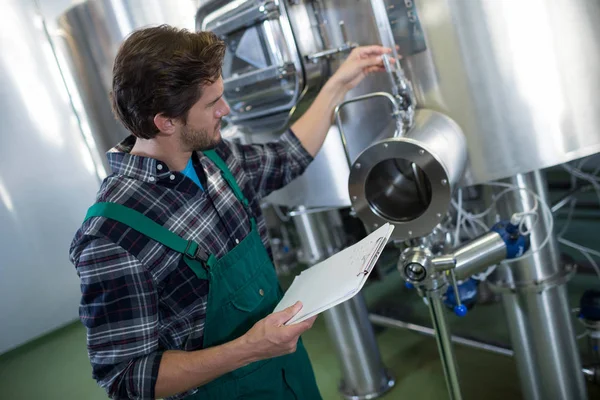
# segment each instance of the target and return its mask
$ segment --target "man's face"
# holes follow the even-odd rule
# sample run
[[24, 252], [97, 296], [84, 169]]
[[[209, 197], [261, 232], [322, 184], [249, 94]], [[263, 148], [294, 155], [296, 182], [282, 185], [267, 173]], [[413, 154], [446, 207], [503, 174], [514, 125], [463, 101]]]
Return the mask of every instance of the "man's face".
[[221, 119], [229, 113], [230, 109], [223, 98], [223, 81], [221, 77], [212, 84], [204, 87], [203, 94], [197, 103], [195, 103], [189, 111], [186, 124], [182, 126], [181, 135], [180, 135], [182, 147], [184, 151], [199, 151], [213, 149], [221, 140], [221, 135], [220, 131], [221, 123]]

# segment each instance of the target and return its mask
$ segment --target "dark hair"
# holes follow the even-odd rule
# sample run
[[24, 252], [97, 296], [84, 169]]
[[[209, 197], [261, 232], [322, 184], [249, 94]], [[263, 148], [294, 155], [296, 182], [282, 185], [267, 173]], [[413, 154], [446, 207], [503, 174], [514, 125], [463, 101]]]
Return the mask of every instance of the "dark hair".
[[119, 50], [114, 63], [112, 89], [110, 96], [113, 110], [117, 118], [137, 137], [147, 139], [153, 138], [159, 131], [153, 121], [155, 115], [161, 113], [170, 118], [180, 118], [185, 124], [190, 108], [201, 98], [203, 86], [214, 82], [220, 77], [223, 57], [225, 52], [225, 44], [212, 32], [191, 32], [165, 25], [135, 31], [124, 41]]

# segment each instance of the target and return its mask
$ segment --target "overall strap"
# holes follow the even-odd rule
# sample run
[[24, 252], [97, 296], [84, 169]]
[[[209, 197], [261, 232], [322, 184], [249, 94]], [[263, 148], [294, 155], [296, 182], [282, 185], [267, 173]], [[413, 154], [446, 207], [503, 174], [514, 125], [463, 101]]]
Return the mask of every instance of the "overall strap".
[[120, 222], [148, 237], [177, 252], [183, 254], [185, 262], [194, 272], [199, 277], [203, 279], [208, 279], [208, 275], [203, 263], [210, 267], [216, 262], [216, 258], [212, 255], [209, 256], [205, 251], [201, 249], [197, 243], [191, 240], [186, 240], [139, 212], [128, 207], [115, 203], [104, 202], [95, 204], [89, 208], [85, 220], [94, 217], [103, 217]]
[[218, 156], [214, 150], [209, 150], [203, 152], [205, 156], [209, 158], [221, 171], [223, 177], [230, 187], [234, 193], [236, 197], [244, 206], [246, 209], [248, 206], [248, 201], [244, 195], [241, 189], [237, 183], [233, 175], [225, 162]]

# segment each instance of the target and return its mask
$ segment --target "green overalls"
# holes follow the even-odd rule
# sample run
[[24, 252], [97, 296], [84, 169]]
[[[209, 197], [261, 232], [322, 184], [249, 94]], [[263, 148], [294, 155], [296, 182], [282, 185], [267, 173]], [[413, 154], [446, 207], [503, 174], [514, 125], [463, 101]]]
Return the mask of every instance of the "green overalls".
[[[185, 263], [198, 277], [209, 281], [209, 288], [204, 335], [203, 347], [207, 348], [225, 343], [243, 335], [258, 321], [271, 313], [283, 295], [274, 267], [262, 242], [254, 219], [249, 211], [248, 202], [224, 161], [213, 151], [206, 151], [205, 155], [220, 169], [223, 177], [239, 201], [244, 205], [251, 224], [251, 232], [232, 250], [219, 259], [202, 251], [195, 242], [185, 240], [137, 211], [115, 203], [97, 203], [89, 209], [86, 219], [96, 216], [101, 216], [121, 222], [183, 255]], [[256, 399], [291, 400], [317, 400], [321, 398], [307, 353], [300, 339], [296, 353], [284, 356], [255, 362], [225, 375], [199, 388], [198, 392], [187, 398], [201, 400]]]

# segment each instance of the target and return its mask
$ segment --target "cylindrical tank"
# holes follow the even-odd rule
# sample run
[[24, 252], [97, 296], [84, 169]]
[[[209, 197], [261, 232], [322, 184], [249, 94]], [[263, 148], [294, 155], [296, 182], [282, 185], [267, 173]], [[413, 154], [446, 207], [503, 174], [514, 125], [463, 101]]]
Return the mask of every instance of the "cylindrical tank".
[[127, 129], [112, 115], [109, 93], [112, 85], [112, 70], [114, 59], [123, 40], [134, 30], [141, 27], [166, 23], [193, 31], [194, 27], [195, 1], [191, 0], [174, 0], [166, 2], [158, 0], [89, 0], [73, 6], [64, 12], [58, 19], [58, 25], [62, 32], [62, 41], [58, 41], [57, 45], [65, 54], [65, 59], [71, 72], [74, 83], [73, 90], [77, 90], [82, 102], [82, 111], [88, 114], [90, 128], [100, 152], [105, 152], [122, 140], [128, 135]]
[[468, 185], [504, 178], [563, 163], [600, 151], [600, 29], [600, 2], [585, 0], [415, 0], [374, 0], [386, 2], [388, 11], [395, 10], [391, 26], [397, 42], [410, 44], [400, 49], [407, 74], [413, 84], [419, 106], [437, 110], [448, 115], [460, 125], [467, 139], [469, 159], [464, 184]]
[[47, 21], [35, 1], [8, 0], [2, 2], [3, 21], [0, 27], [0, 116], [2, 127], [0, 138], [0, 256], [0, 354], [77, 320], [77, 308], [81, 295], [76, 271], [67, 259], [68, 247], [100, 183], [91, 150], [84, 138], [80, 118], [75, 112], [65, 86], [50, 37]]
[[[379, 43], [390, 46], [399, 45], [405, 70], [414, 87], [418, 107], [440, 111], [458, 123], [467, 138], [468, 160], [462, 185], [469, 185], [507, 177], [551, 166], [592, 154], [600, 150], [600, 133], [595, 129], [600, 123], [600, 102], [596, 95], [600, 87], [600, 25], [595, 23], [600, 17], [600, 3], [586, 0], [531, 0], [526, 2], [485, 0], [389, 0], [357, 1], [322, 0], [286, 2], [292, 30], [297, 37], [297, 43], [304, 69], [309, 68], [304, 44], [311, 42], [310, 50], [320, 49], [310, 40], [310, 36], [320, 36], [316, 42], [322, 50], [338, 47], [346, 41], [362, 44]], [[350, 205], [346, 186], [349, 172], [344, 162], [343, 149], [333, 126], [324, 147], [305, 174], [283, 190], [274, 193], [268, 200], [290, 206], [303, 205], [307, 207]], [[384, 126], [391, 121], [383, 99], [349, 105], [343, 119], [352, 160], [375, 140], [392, 133]], [[386, 76], [370, 76], [348, 94], [349, 98], [376, 91], [391, 91]], [[294, 10], [309, 7], [318, 20], [308, 25], [307, 20], [294, 18]], [[250, 134], [248, 141], [261, 142], [273, 139], [279, 132]], [[256, 126], [267, 126], [269, 117], [243, 122], [256, 131]], [[329, 60], [330, 72], [335, 71], [340, 61]]]

